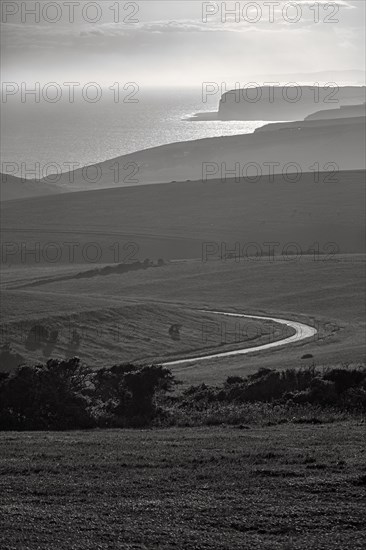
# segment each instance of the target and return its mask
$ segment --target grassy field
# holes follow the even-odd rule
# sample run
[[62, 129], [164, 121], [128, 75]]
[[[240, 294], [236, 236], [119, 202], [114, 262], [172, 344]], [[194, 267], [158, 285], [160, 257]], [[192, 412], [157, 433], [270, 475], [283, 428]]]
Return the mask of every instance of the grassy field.
[[[318, 328], [318, 337], [287, 348], [235, 358], [229, 362], [218, 359], [200, 364], [174, 367], [175, 374], [186, 383], [220, 383], [226, 376], [256, 371], [259, 366], [279, 368], [302, 366], [302, 355], [310, 352], [316, 364], [352, 363], [364, 360], [365, 341], [364, 332], [365, 267], [364, 246], [364, 171], [339, 172], [335, 182], [324, 179], [315, 184], [313, 174], [304, 174], [298, 183], [287, 183], [280, 177], [252, 182], [215, 181], [205, 184], [192, 182], [89, 191], [5, 202], [2, 206], [3, 247], [2, 252], [2, 329], [6, 333], [17, 325], [17, 336], [13, 339], [17, 352], [24, 355], [19, 340], [19, 323], [23, 337], [33, 321], [64, 334], [54, 350], [58, 357], [70, 353], [66, 333], [74, 331], [84, 334], [78, 354], [96, 366], [129, 360], [161, 361], [176, 358], [196, 350], [232, 347], [237, 327], [213, 320], [212, 331], [205, 337], [201, 328], [211, 321], [196, 311], [201, 308], [281, 317], [305, 322]], [[128, 264], [146, 258], [167, 260], [167, 265], [158, 268], [79, 279], [78, 272], [106, 265]], [[258, 335], [246, 323], [239, 324], [239, 336], [235, 342], [267, 338], [267, 327], [260, 328]], [[172, 340], [167, 331], [172, 324], [181, 324], [181, 340]], [[240, 249], [240, 258], [226, 258], [225, 251]], [[266, 243], [275, 243], [276, 258], [269, 256]], [[31, 360], [45, 359], [44, 353], [27, 353]]]
[[[209, 242], [217, 245], [209, 255], [209, 259], [220, 258], [222, 242], [231, 251], [238, 242], [241, 256], [268, 254], [266, 243], [279, 243], [274, 247], [276, 254], [285, 255], [287, 250], [294, 253], [294, 247], [286, 248], [291, 243], [296, 243], [299, 256], [310, 249], [317, 249], [329, 258], [334, 253], [363, 253], [365, 248], [364, 221], [365, 186], [365, 171], [336, 173], [335, 181], [323, 180], [314, 182], [314, 174], [303, 174], [300, 181], [290, 183], [277, 176], [272, 180], [263, 177], [260, 181], [241, 180], [239, 184], [232, 180], [200, 183], [163, 184], [89, 191], [1, 203], [4, 251], [1, 262], [6, 265], [38, 265], [61, 266], [82, 263], [116, 263], [148, 258], [181, 259], [202, 257], [203, 246]], [[39, 253], [32, 254], [38, 248]]]
[[350, 421], [314, 425], [294, 424], [184, 429], [47, 433], [0, 433], [1, 445], [0, 482], [2, 529], [2, 550], [126, 550], [161, 549], [232, 550], [236, 549], [327, 550], [363, 550], [366, 531], [364, 422]]
[[[323, 182], [316, 184], [308, 174], [295, 184], [281, 181], [193, 183], [105, 190], [9, 202], [3, 205], [2, 342], [10, 341], [16, 351], [31, 361], [44, 361], [50, 356], [78, 355], [91, 366], [108, 366], [128, 360], [162, 361], [203, 350], [225, 351], [243, 343], [250, 345], [281, 336], [271, 324], [244, 322], [222, 321], [198, 310], [207, 309], [280, 317], [310, 324], [318, 329], [316, 338], [276, 350], [173, 367], [173, 374], [186, 385], [202, 383], [219, 384], [232, 375], [247, 375], [261, 367], [278, 368], [359, 363], [365, 360], [365, 300], [364, 211], [364, 172], [347, 172], [337, 183]], [[284, 418], [285, 423], [252, 422], [231, 426], [155, 430], [23, 433], [0, 433], [0, 487], [3, 542], [0, 550], [150, 550], [273, 549], [360, 550], [365, 540], [365, 421], [350, 418], [329, 423], [301, 424], [298, 418]], [[149, 258], [168, 260], [164, 267], [79, 279], [82, 270]], [[223, 248], [243, 247], [252, 241], [264, 251], [266, 242], [278, 242], [276, 259], [262, 253], [259, 258], [219, 259]], [[52, 349], [26, 349], [24, 337], [35, 323], [60, 334]], [[290, 241], [301, 248], [300, 256], [290, 257], [282, 252]], [[180, 339], [170, 338], [169, 326], [180, 325]], [[202, 258], [203, 243], [211, 243], [209, 258]], [[77, 345], [70, 346], [70, 332], [81, 335]], [[303, 254], [318, 243], [321, 254]], [[98, 248], [102, 255], [94, 260], [89, 259]], [[208, 324], [210, 328], [204, 338], [202, 328]]]
[[[100, 276], [84, 279], [73, 278], [52, 282], [54, 278], [80, 272], [83, 266], [52, 268], [15, 267], [3, 270], [2, 301], [2, 342], [11, 339], [18, 353], [25, 354], [25, 336], [33, 323], [40, 323], [49, 329], [60, 331], [60, 340], [54, 350], [56, 357], [77, 353], [92, 366], [108, 365], [127, 360], [160, 360], [179, 357], [195, 350], [213, 349], [220, 351], [237, 347], [239, 342], [255, 343], [283, 337], [283, 331], [274, 333], [271, 326], [240, 320], [222, 319], [197, 311], [202, 308], [253, 314], [263, 314], [301, 321], [316, 327], [319, 333], [314, 339], [271, 351], [254, 353], [244, 357], [211, 360], [201, 363], [173, 367], [174, 374], [186, 383], [221, 383], [227, 376], [252, 372], [261, 366], [274, 368], [297, 367], [309, 363], [300, 359], [306, 352], [314, 356], [310, 361], [318, 365], [359, 362], [365, 359], [364, 285], [365, 258], [361, 255], [345, 255], [329, 261], [307, 257], [291, 261], [262, 259], [258, 261], [213, 261], [205, 263], [197, 261], [174, 262], [162, 267], [116, 275]], [[68, 344], [73, 329], [82, 335], [79, 349], [69, 351]], [[180, 324], [181, 340], [173, 340], [168, 333], [171, 324]], [[45, 360], [42, 350], [26, 354], [30, 359]], [[40, 286], [26, 286], [27, 281], [32, 284], [41, 280]]]
[[[35, 302], [39, 296], [32, 296], [33, 300], [28, 300], [28, 307], [22, 307], [21, 314], [23, 319], [3, 323], [1, 327], [1, 343], [11, 342], [12, 349], [21, 355], [29, 362], [45, 361], [49, 358], [67, 358], [77, 355], [84, 362], [93, 367], [99, 367], [127, 362], [150, 362], [165, 358], [188, 357], [195, 353], [208, 353], [212, 351], [251, 347], [282, 339], [293, 334], [294, 330], [271, 322], [250, 320], [242, 321], [239, 329], [236, 321], [226, 321], [222, 331], [216, 315], [202, 313], [193, 309], [150, 303], [131, 303], [118, 306], [115, 299], [113, 304], [99, 300], [98, 305], [90, 304], [83, 308], [82, 300], [76, 305], [76, 298], [69, 301], [70, 310], [61, 314], [58, 301], [63, 302], [62, 296], [56, 294], [43, 301], [42, 295], [38, 308]], [[57, 341], [48, 345], [39, 327], [32, 337], [29, 334], [33, 326], [42, 327], [50, 333], [57, 331]], [[8, 319], [15, 314], [15, 301], [11, 299], [4, 301], [4, 316], [8, 313]], [[169, 330], [174, 324], [179, 326], [179, 335], [170, 335]], [[7, 364], [1, 364], [0, 370], [8, 370]], [[35, 350], [28, 347], [33, 342], [37, 343]]]

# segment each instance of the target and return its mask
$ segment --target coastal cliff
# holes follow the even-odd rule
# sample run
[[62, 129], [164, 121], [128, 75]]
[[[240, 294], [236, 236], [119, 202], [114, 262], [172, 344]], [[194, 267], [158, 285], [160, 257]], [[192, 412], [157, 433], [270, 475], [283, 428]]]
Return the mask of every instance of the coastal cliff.
[[313, 86], [267, 86], [265, 87], [255, 87], [232, 90], [222, 95], [219, 106], [218, 120], [253, 120], [282, 121], [301, 120], [319, 110], [337, 109], [342, 106], [347, 106], [365, 103], [365, 86], [334, 87], [328, 86], [321, 87]]

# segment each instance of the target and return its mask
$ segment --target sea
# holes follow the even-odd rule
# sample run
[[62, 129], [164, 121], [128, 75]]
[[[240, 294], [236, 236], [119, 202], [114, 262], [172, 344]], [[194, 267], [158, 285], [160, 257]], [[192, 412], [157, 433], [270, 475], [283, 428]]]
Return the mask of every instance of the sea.
[[139, 90], [138, 94], [132, 94], [128, 89], [122, 101], [122, 94], [116, 102], [116, 94], [108, 89], [97, 102], [89, 102], [81, 95], [75, 94], [75, 101], [71, 103], [66, 95], [56, 102], [45, 101], [43, 97], [29, 96], [22, 98], [20, 93], [10, 97], [2, 105], [1, 138], [1, 172], [31, 178], [45, 172], [67, 172], [72, 167], [79, 167], [89, 165], [148, 148], [171, 143], [215, 137], [251, 133], [257, 128], [263, 125], [266, 121], [195, 121], [189, 120], [194, 114], [214, 111], [218, 109], [220, 94], [215, 94], [204, 101], [201, 89], [173, 89], [155, 89]]

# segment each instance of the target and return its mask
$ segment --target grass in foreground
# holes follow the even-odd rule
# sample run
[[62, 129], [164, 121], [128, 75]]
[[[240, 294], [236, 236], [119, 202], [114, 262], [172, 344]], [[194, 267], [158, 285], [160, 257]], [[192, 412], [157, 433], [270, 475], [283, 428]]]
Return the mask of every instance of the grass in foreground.
[[0, 433], [1, 447], [0, 479], [3, 550], [43, 550], [182, 549], [271, 550], [275, 549], [356, 550], [364, 548], [366, 507], [365, 424], [356, 420], [317, 425], [280, 425], [269, 427], [228, 427], [151, 430], [114, 430], [58, 433], [54, 432]]

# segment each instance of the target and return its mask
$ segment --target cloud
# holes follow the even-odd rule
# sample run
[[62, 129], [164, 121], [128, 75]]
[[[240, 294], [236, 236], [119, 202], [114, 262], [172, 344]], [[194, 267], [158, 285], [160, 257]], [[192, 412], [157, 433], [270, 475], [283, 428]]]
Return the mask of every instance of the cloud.
[[[120, 23], [107, 23], [96, 25], [71, 26], [40, 25], [26, 25], [14, 23], [8, 23], [2, 27], [2, 44], [4, 51], [11, 49], [22, 51], [26, 49], [40, 49], [45, 48], [60, 51], [61, 49], [78, 47], [82, 49], [87, 45], [91, 47], [107, 46], [116, 47], [120, 43], [124, 44], [128, 42], [139, 43], [154, 43], [165, 40], [164, 35], [168, 41], [180, 40], [179, 35], [183, 38], [185, 34], [239, 33], [260, 32], [266, 30], [256, 25], [228, 23], [224, 25], [220, 22], [213, 22], [209, 25], [199, 21], [192, 20], [170, 21], [160, 20], [162, 21], [144, 22], [130, 26]], [[279, 30], [272, 25], [269, 30], [274, 31]]]
[[333, 4], [338, 6], [342, 8], [351, 9], [356, 9], [358, 6], [351, 2], [346, 0], [315, 0], [304, 0], [300, 0], [300, 4], [311, 6], [314, 6], [315, 3], [326, 6], [329, 5]]
[[[348, 0], [338, 0], [337, 4], [343, 7], [336, 16], [340, 19], [338, 24], [314, 24], [314, 13], [310, 8], [315, 0], [302, 0], [303, 10], [301, 21], [293, 24], [281, 17], [283, 5], [289, 4], [290, 0], [280, 2], [274, 24], [269, 22], [268, 15], [263, 10], [263, 20], [255, 23], [229, 21], [222, 23], [220, 15], [209, 19], [207, 23], [202, 22], [201, 10], [186, 12], [180, 18], [173, 5], [186, 6], [185, 2], [160, 2], [159, 6], [166, 4], [168, 9], [145, 14], [145, 20], [133, 24], [107, 22], [68, 24], [64, 21], [57, 24], [34, 24], [8, 23], [3, 26], [2, 46], [3, 50], [2, 58], [8, 74], [16, 75], [9, 79], [23, 79], [29, 73], [33, 81], [40, 74], [65, 79], [91, 78], [120, 79], [137, 80], [147, 74], [146, 81], [154, 73], [173, 80], [177, 74], [183, 79], [192, 75], [197, 79], [212, 80], [226, 74], [243, 79], [248, 73], [305, 72], [325, 69], [331, 65], [335, 69], [362, 66], [364, 50], [362, 43], [364, 22], [360, 12], [365, 8], [359, 3], [359, 10]], [[320, 5], [326, 7], [328, 0], [319, 0]], [[321, 8], [322, 15], [332, 14]], [[289, 16], [297, 12], [289, 10]]]
[[[314, 0], [299, 0], [292, 2], [288, 0], [277, 0], [274, 10], [275, 22], [270, 22], [270, 10], [262, 5], [260, 20], [253, 22], [253, 12], [255, 8], [248, 10], [248, 20], [241, 18], [237, 23], [230, 15], [225, 23], [221, 22], [222, 10], [213, 17], [208, 17], [207, 22], [203, 22], [200, 9], [195, 12], [195, 18], [179, 18], [170, 20], [163, 18], [141, 21], [137, 23], [125, 23], [102, 22], [94, 24], [81, 23], [77, 24], [72, 24], [62, 21], [56, 24], [32, 24], [10, 23], [2, 24], [2, 45], [5, 50], [12, 49], [20, 51], [28, 48], [32, 50], [46, 48], [58, 50], [74, 47], [83, 49], [87, 45], [91, 47], [105, 47], [132, 42], [135, 46], [139, 43], [153, 43], [157, 40], [162, 39], [161, 35], [167, 36], [167, 42], [174, 41], [174, 37], [187, 34], [192, 35], [219, 33], [269, 33], [297, 31], [313, 26], [314, 33], [319, 32], [318, 26], [326, 33], [337, 25], [314, 24], [314, 12], [310, 9], [314, 4]], [[317, 4], [322, 6], [322, 17], [332, 17], [332, 11], [327, 11], [332, 4], [345, 9], [348, 13], [356, 12], [352, 18], [354, 25], [360, 26], [362, 19], [355, 9], [360, 7], [360, 3], [349, 0], [336, 0], [332, 3], [327, 0], [317, 0]], [[283, 17], [283, 7], [292, 3], [307, 8], [302, 11], [300, 20], [294, 23]], [[344, 22], [339, 12], [333, 16], [340, 19], [339, 26], [348, 26], [353, 22], [346, 17]], [[296, 15], [295, 8], [289, 7], [288, 15], [290, 19]], [[157, 3], [152, 1], [151, 5], [157, 4], [161, 8], [157, 11], [161, 16], [164, 12], [161, 7], [164, 2]], [[239, 2], [241, 7], [245, 6], [248, 2]], [[215, 4], [220, 7], [218, 0]]]

